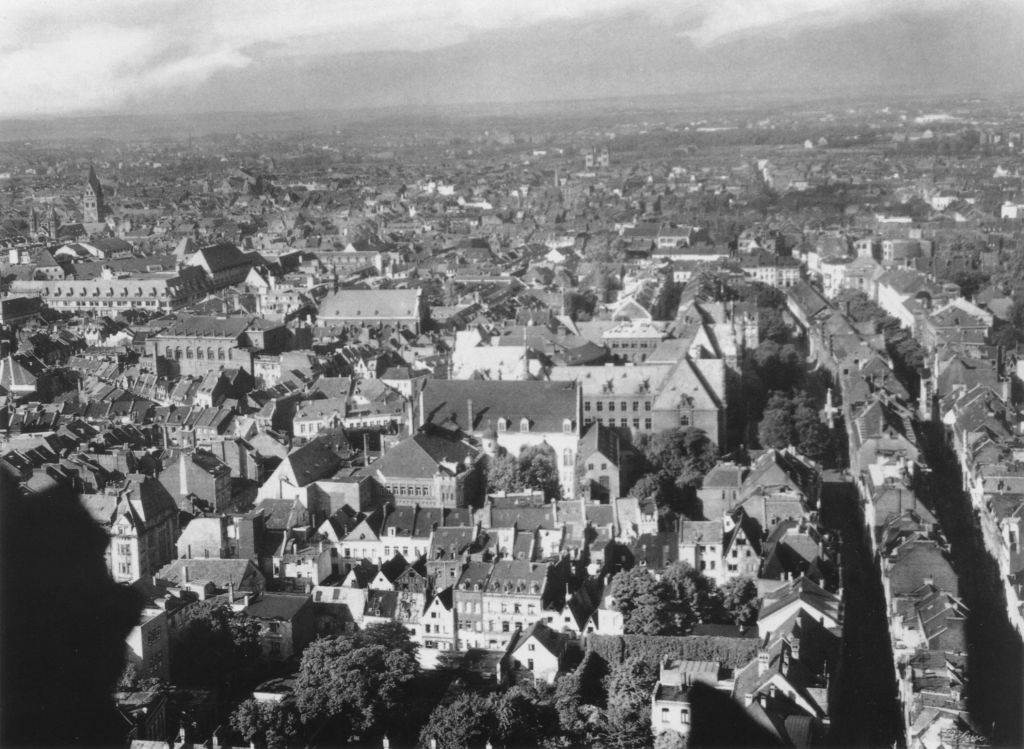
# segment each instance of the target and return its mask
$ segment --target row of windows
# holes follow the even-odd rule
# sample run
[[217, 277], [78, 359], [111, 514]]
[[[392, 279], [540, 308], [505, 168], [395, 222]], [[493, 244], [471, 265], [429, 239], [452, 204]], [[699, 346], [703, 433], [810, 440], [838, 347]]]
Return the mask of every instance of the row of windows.
[[[207, 358], [214, 361], [215, 355], [215, 349], [212, 347], [208, 347], [204, 357], [204, 349], [200, 347], [193, 351], [193, 347], [185, 347], [184, 352], [185, 358], [190, 360], [194, 358], [201, 360]], [[169, 346], [165, 348], [165, 357], [169, 359], [182, 360], [183, 351], [180, 347], [175, 349]], [[224, 361], [226, 357], [225, 349], [223, 347], [216, 349], [216, 356], [217, 360]]]
[[[616, 403], [613, 401], [601, 401], [599, 399], [594, 407], [596, 411], [600, 412], [605, 409], [605, 403], [607, 403], [607, 410], [613, 413], [616, 409]], [[632, 401], [632, 412], [640, 412], [640, 401]], [[620, 401], [620, 406], [619, 410], [625, 412], [629, 410], [627, 401]], [[584, 402], [584, 411], [591, 412], [592, 402], [588, 400]], [[644, 411], [652, 411], [652, 404], [649, 400], [644, 402]]]
[[[496, 425], [496, 432], [503, 433], [508, 431], [508, 421], [503, 418], [499, 418]], [[520, 421], [520, 432], [525, 433], [530, 432], [530, 420], [524, 416]], [[572, 433], [573, 430], [572, 421], [568, 419], [563, 419], [562, 432], [568, 434]]]
[[[633, 429], [638, 430], [641, 428], [641, 421], [638, 417], [631, 420], [626, 417], [622, 417], [619, 421], [618, 426], [625, 428], [632, 426]], [[609, 417], [606, 419], [603, 417], [597, 417], [595, 422], [612, 427], [616, 427], [616, 421], [614, 417]], [[646, 418], [642, 420], [644, 430], [649, 431], [652, 429], [652, 418]], [[595, 419], [587, 418], [584, 423], [588, 425], [595, 421]]]

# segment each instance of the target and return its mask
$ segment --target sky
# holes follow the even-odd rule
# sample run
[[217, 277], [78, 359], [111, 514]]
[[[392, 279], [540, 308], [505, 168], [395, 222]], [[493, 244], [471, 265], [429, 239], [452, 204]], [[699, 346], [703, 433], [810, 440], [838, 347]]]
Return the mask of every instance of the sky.
[[1024, 56], [1024, 0], [158, 0], [0, 0], [0, 117], [47, 115], [332, 109], [483, 102], [507, 103], [645, 95], [681, 96], [727, 92], [994, 93], [1015, 90]]

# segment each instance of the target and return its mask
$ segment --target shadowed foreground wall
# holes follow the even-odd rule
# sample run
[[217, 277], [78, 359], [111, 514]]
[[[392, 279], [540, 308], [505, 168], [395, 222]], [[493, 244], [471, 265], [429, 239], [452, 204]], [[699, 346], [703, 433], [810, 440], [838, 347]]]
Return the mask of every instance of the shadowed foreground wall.
[[137, 621], [142, 605], [132, 590], [112, 582], [103, 561], [108, 537], [90, 518], [73, 492], [55, 489], [44, 495], [24, 496], [0, 469], [0, 746], [116, 746], [124, 742], [125, 728], [109, 695], [125, 663], [125, 637]]

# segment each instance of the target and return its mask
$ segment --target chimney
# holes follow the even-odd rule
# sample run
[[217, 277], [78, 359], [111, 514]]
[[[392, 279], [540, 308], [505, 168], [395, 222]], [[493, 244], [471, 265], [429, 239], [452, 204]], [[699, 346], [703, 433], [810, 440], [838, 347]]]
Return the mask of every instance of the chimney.
[[467, 399], [467, 410], [468, 422], [466, 432], [472, 432], [474, 423], [474, 418], [473, 403], [472, 399]]
[[235, 599], [235, 594], [233, 581], [229, 581], [227, 588], [227, 600], [229, 605], [233, 604]]
[[790, 649], [791, 659], [795, 661], [799, 661], [800, 657], [800, 638], [794, 635], [790, 640]]
[[[182, 570], [182, 579], [184, 583], [190, 583], [190, 571], [188, 565], [183, 565]], [[189, 548], [189, 553], [191, 553], [190, 546]]]
[[769, 651], [763, 647], [758, 650], [758, 675], [763, 676], [768, 672], [770, 664], [770, 656]]
[[243, 607], [248, 608], [250, 604], [250, 594], [246, 593], [243, 598], [244, 605], [245, 606]]

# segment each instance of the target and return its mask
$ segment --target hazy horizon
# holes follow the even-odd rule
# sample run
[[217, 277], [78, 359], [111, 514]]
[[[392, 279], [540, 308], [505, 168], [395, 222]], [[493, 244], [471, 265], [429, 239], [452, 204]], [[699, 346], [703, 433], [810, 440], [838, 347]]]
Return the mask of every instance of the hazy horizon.
[[933, 0], [923, 5], [913, 0], [689, 0], [674, 3], [645, 0], [522, 0], [513, 4], [468, 0], [374, 3], [361, 0], [309, 1], [290, 5], [232, 0], [208, 4], [182, 0], [140, 6], [125, 0], [89, 3], [6, 1], [0, 9], [0, 67], [9, 72], [0, 82], [0, 119], [130, 114], [148, 115], [235, 112], [369, 111], [397, 107], [420, 109], [615, 100], [627, 97], [775, 96], [884, 95], [994, 95], [1022, 90], [1012, 71], [1024, 63], [1024, 4], [1004, 0]]

